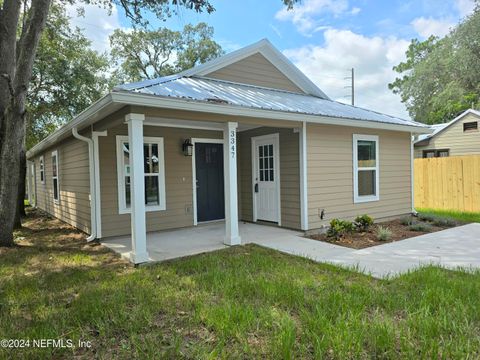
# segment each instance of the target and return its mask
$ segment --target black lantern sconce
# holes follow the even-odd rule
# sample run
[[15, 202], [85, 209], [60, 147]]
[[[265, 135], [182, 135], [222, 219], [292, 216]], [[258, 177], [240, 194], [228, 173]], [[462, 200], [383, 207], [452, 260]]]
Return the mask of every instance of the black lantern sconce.
[[184, 155], [187, 156], [192, 156], [193, 150], [193, 145], [191, 141], [191, 139], [186, 139], [182, 145], [182, 150]]

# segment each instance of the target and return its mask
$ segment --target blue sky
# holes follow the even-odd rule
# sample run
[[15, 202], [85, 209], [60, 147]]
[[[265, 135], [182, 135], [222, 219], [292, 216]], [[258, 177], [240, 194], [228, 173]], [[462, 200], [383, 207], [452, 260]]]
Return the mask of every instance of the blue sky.
[[[280, 0], [245, 0], [241, 1], [227, 0], [210, 0], [217, 10], [211, 14], [198, 14], [181, 8], [179, 15], [165, 21], [151, 20], [152, 26], [166, 26], [172, 29], [181, 29], [185, 24], [203, 21], [215, 28], [215, 39], [228, 52], [257, 41], [262, 38], [267, 38], [334, 100], [349, 102], [347, 84], [348, 69], [354, 66], [356, 73], [356, 105], [405, 118], [409, 116], [398, 96], [391, 94], [386, 85], [396, 77], [391, 67], [402, 61], [411, 38], [423, 39], [431, 35], [445, 36], [448, 30], [473, 10], [473, 0], [395, 0], [391, 1], [355, 0], [304, 0], [291, 11], [286, 11]], [[129, 28], [131, 23], [116, 8], [110, 17], [103, 10], [88, 6], [84, 18], [77, 18], [75, 12], [71, 12], [74, 24], [85, 29], [85, 34], [91, 38], [96, 49], [103, 50], [108, 49], [108, 35], [117, 27]]]

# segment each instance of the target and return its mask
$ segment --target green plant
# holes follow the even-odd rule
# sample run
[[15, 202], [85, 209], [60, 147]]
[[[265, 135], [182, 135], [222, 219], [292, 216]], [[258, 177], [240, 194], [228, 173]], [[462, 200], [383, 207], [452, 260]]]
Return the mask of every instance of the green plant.
[[336, 219], [332, 219], [330, 222], [330, 227], [327, 232], [327, 236], [336, 240], [338, 240], [344, 236], [345, 234], [354, 232], [355, 228], [355, 226], [352, 222], [344, 220]]
[[429, 232], [432, 230], [432, 226], [430, 224], [418, 222], [419, 223], [415, 223], [409, 226], [409, 228], [411, 231], [422, 232]]
[[389, 228], [381, 226], [378, 226], [376, 232], [377, 239], [380, 241], [387, 241], [391, 238], [392, 234], [392, 232]]
[[374, 222], [374, 219], [368, 215], [366, 214], [362, 215], [355, 218], [355, 225], [358, 230], [363, 232], [367, 231]]
[[423, 221], [434, 222], [438, 217], [436, 215], [428, 213], [418, 213], [417, 215], [418, 219]]
[[412, 225], [414, 222], [412, 217], [410, 216], [405, 216], [400, 219], [400, 223], [403, 225], [408, 226]]
[[453, 219], [446, 217], [437, 217], [433, 222], [433, 223], [435, 226], [444, 227], [453, 227], [457, 225], [457, 222]]

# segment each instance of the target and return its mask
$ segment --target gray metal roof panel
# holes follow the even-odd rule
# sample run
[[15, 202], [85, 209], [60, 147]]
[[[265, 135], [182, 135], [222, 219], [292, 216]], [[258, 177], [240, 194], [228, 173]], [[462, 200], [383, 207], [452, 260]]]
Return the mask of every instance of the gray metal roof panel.
[[180, 98], [201, 101], [223, 103], [252, 108], [281, 111], [314, 115], [371, 121], [392, 124], [425, 127], [424, 125], [410, 120], [406, 120], [369, 110], [318, 97], [280, 90], [230, 82], [226, 81], [202, 77], [181, 77], [171, 76], [149, 81], [124, 85], [115, 89], [165, 97]]

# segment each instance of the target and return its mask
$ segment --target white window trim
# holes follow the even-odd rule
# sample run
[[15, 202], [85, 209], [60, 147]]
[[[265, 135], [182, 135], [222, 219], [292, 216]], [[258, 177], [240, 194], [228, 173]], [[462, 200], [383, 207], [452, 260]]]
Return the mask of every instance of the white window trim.
[[42, 154], [39, 159], [39, 175], [41, 184], [45, 184], [45, 164], [44, 157]]
[[[369, 135], [353, 134], [353, 174], [354, 196], [354, 203], [362, 203], [366, 202], [379, 201], [380, 197], [379, 176], [379, 137], [375, 135]], [[375, 170], [375, 185], [376, 193], [375, 195], [361, 196], [358, 195], [358, 170], [359, 172], [358, 163], [358, 141], [375, 141], [376, 145], [375, 147], [376, 151], [376, 167], [371, 167], [359, 168], [362, 170]]]
[[[53, 199], [55, 204], [59, 204], [60, 200], [60, 186], [59, 173], [60, 173], [58, 157], [58, 151], [56, 150], [51, 152], [51, 157], [55, 156], [55, 163], [57, 171], [56, 177], [55, 175], [54, 177], [53, 170], [53, 160], [52, 163], [52, 179], [51, 177], [52, 185], [52, 193]], [[54, 179], [58, 180], [57, 181], [57, 193], [58, 197], [59, 198], [55, 199], [54, 183]]]
[[[164, 142], [163, 137], [144, 137], [144, 143], [154, 143], [158, 144], [159, 154], [159, 173], [158, 177], [159, 181], [159, 205], [145, 205], [146, 212], [161, 211], [166, 210], [165, 172], [164, 149]], [[125, 189], [125, 179], [123, 163], [123, 156], [122, 143], [130, 141], [129, 140], [128, 136], [116, 136], [117, 166], [117, 179], [118, 201], [118, 208], [119, 214], [131, 214], [131, 208], [126, 208]]]

